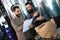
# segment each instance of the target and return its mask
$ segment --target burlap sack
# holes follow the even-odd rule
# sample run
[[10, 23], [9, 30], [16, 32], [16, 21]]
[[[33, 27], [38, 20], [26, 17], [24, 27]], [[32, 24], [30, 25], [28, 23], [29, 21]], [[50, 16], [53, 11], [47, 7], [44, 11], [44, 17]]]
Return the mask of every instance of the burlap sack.
[[41, 24], [41, 25], [36, 27], [35, 29], [37, 33], [37, 35], [38, 33], [40, 37], [45, 38], [53, 38], [57, 37], [57, 33], [56, 28], [57, 27], [55, 23], [54, 19], [50, 19], [50, 20], [46, 22]]

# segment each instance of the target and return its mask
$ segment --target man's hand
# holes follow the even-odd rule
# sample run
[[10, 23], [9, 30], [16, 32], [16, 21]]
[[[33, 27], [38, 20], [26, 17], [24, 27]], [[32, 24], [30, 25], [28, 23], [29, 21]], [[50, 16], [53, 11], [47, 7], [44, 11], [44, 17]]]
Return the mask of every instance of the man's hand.
[[40, 20], [40, 21], [44, 19], [42, 16], [39, 17], [35, 20]]
[[33, 16], [33, 17], [37, 17], [35, 16], [39, 15], [38, 11], [36, 11]]
[[30, 29], [34, 27], [31, 25], [33, 24], [29, 25], [29, 27]]

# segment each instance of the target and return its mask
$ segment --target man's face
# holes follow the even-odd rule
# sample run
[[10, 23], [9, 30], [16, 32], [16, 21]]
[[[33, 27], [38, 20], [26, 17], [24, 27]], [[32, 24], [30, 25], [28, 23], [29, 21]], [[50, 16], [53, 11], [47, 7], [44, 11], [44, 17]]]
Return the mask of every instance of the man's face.
[[30, 12], [32, 10], [32, 6], [29, 4], [26, 5], [26, 10]]
[[20, 17], [21, 13], [21, 10], [18, 8], [16, 8], [14, 12], [17, 17]]

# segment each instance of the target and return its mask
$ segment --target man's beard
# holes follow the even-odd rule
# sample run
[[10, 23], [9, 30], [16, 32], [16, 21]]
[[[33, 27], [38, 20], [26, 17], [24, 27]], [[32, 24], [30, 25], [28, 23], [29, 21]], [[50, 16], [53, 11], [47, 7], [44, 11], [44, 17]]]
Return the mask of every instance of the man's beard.
[[19, 17], [22, 15], [19, 14], [15, 16]]
[[15, 15], [18, 17], [19, 17], [23, 14], [21, 13]]
[[33, 12], [33, 9], [32, 8], [31, 10], [27, 12], [31, 13]]
[[18, 17], [20, 17], [20, 15], [15, 15]]

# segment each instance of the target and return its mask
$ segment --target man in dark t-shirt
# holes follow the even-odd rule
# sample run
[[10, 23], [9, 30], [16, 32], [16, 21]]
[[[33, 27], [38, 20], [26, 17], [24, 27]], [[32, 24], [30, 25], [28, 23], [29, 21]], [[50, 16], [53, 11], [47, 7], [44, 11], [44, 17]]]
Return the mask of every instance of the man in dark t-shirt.
[[[26, 9], [28, 13], [27, 19], [30, 19], [33, 18], [31, 25], [33, 25], [33, 27], [29, 26], [30, 29], [30, 33], [34, 38], [36, 34], [36, 31], [34, 30], [34, 28], [37, 25], [36, 22], [39, 22], [40, 21], [41, 22], [41, 20], [43, 20], [43, 17], [42, 16], [41, 17], [39, 13], [38, 10], [34, 9], [30, 3], [27, 2], [25, 5]], [[38, 20], [40, 20], [38, 21]], [[37, 21], [36, 20], [37, 20]], [[35, 21], [36, 21], [36, 22]]]

